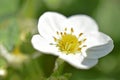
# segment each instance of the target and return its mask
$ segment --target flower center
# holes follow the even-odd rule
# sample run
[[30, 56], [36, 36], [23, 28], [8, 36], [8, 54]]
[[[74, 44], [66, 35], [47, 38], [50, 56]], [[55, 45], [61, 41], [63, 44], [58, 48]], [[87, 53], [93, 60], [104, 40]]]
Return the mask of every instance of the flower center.
[[60, 51], [65, 53], [68, 54], [72, 54], [70, 53], [74, 54], [78, 52], [81, 52], [82, 48], [85, 47], [87, 46], [82, 44], [86, 41], [86, 38], [85, 38], [81, 40], [78, 39], [84, 34], [82, 33], [81, 32], [78, 36], [78, 37], [72, 33], [74, 33], [73, 27], [72, 29], [71, 27], [71, 32], [69, 33], [67, 33], [67, 28], [65, 28], [64, 32], [57, 32], [57, 34], [59, 37], [59, 39], [58, 39], [55, 37], [53, 37], [55, 42], [56, 42], [56, 47], [58, 47]]

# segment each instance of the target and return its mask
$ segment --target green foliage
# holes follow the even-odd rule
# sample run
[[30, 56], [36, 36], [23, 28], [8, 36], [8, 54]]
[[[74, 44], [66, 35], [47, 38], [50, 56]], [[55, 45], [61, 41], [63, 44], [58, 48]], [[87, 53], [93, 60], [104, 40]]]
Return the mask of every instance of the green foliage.
[[11, 15], [15, 14], [18, 10], [19, 4], [19, 0], [10, 0], [12, 1], [6, 0], [0, 0], [0, 17], [5, 18], [6, 18]]
[[69, 80], [71, 76], [71, 73], [65, 73], [64, 75], [54, 76], [52, 76], [46, 80]]
[[42, 70], [41, 69], [37, 60], [35, 59], [36, 60], [31, 59], [30, 62], [27, 63], [22, 65], [22, 67], [14, 69], [15, 68], [9, 67], [8, 72], [8, 78], [7, 76], [6, 80], [37, 80], [44, 79], [44, 75]]
[[37, 50], [33, 49], [31, 42], [32, 34], [31, 33], [27, 33], [26, 36], [26, 40], [21, 42], [20, 47], [21, 52], [28, 54], [32, 54]]
[[120, 1], [118, 0], [113, 1], [115, 0], [102, 0], [99, 6], [98, 7], [98, 8], [95, 15], [96, 15], [96, 18], [100, 26], [100, 29], [104, 32], [110, 35], [111, 35], [111, 36], [115, 41], [119, 41], [120, 40], [119, 35], [120, 30], [119, 32], [120, 29], [120, 16], [119, 18], [120, 14], [120, 9], [119, 11], [120, 7], [119, 4], [120, 6]]
[[63, 75], [63, 71], [65, 63], [64, 60], [59, 59], [61, 58], [57, 58], [55, 64], [54, 70], [52, 74], [51, 75], [47, 80], [69, 80], [72, 74], [70, 73], [64, 73]]
[[1, 56], [0, 58], [0, 69], [6, 69], [7, 65], [7, 63]]
[[[13, 19], [9, 19], [8, 21], [3, 22], [3, 25], [1, 25], [2, 27], [0, 30], [0, 43], [4, 45], [8, 50], [9, 51], [11, 51], [15, 45], [16, 44], [18, 43], [19, 39], [19, 28], [15, 18], [11, 18]], [[7, 22], [8, 22], [8, 23], [7, 24]]]

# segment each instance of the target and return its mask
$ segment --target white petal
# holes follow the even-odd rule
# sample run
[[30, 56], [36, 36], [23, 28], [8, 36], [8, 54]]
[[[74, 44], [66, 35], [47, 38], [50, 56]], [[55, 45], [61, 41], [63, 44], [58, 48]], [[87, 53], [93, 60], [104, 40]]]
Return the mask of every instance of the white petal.
[[85, 31], [85, 33], [94, 31], [98, 31], [98, 26], [94, 20], [90, 17], [86, 15], [73, 15], [75, 16], [70, 16], [72, 17], [68, 18], [69, 24], [76, 30], [74, 31], [79, 33], [82, 32], [84, 33]]
[[6, 76], [7, 72], [6, 69], [2, 69], [1, 67], [0, 72], [0, 76]]
[[67, 55], [63, 53], [61, 53], [61, 55], [59, 57], [67, 62], [75, 67], [79, 69], [88, 69], [92, 67], [96, 64], [97, 64], [98, 60], [96, 59], [88, 59], [84, 58], [81, 54], [77, 53], [79, 54], [69, 54]]
[[[88, 39], [90, 41], [89, 44], [87, 43], [88, 46], [89, 48], [86, 51], [87, 54], [86, 55], [87, 57], [89, 57], [89, 58], [99, 58], [102, 57], [108, 54], [108, 53], [110, 53], [112, 50], [114, 46], [112, 39], [108, 36], [102, 33], [99, 33], [99, 35], [96, 35], [96, 36], [95, 35], [93, 39], [91, 38], [91, 39], [90, 38]], [[90, 40], [89, 39], [90, 39]], [[91, 42], [91, 43], [90, 43]]]
[[[20, 64], [28, 59], [28, 56], [22, 54], [16, 55], [12, 53], [9, 53], [5, 47], [1, 45], [0, 46], [0, 56], [4, 57], [8, 62], [9, 64], [13, 64], [13, 66], [18, 66]], [[16, 64], [17, 64], [18, 65], [16, 65]]]
[[49, 39], [53, 38], [54, 35], [55, 37], [56, 31], [61, 31], [59, 30], [63, 27], [63, 23], [66, 21], [66, 17], [58, 13], [54, 12], [47, 12], [43, 14], [40, 18], [38, 24], [38, 30], [41, 35], [42, 36], [47, 39]]
[[113, 47], [114, 47], [113, 42], [112, 40], [108, 42], [107, 43], [102, 45], [96, 46], [89, 48], [86, 50], [87, 56], [87, 57], [92, 58], [99, 58], [105, 56], [112, 51]]
[[39, 35], [35, 35], [33, 36], [31, 41], [34, 48], [44, 53], [50, 54], [57, 55], [56, 53], [58, 50], [54, 45], [50, 45], [50, 44], [47, 40], [43, 38]]
[[81, 64], [87, 67], [85, 68], [88, 69], [94, 66], [98, 63], [98, 59], [94, 59], [84, 58], [84, 59]]
[[88, 48], [100, 45], [102, 45], [106, 43], [110, 40], [112, 40], [109, 36], [101, 32], [89, 32], [91, 33], [84, 34], [84, 37], [87, 39], [85, 43], [86, 44]]
[[0, 56], [4, 57], [6, 60], [11, 61], [12, 57], [11, 53], [8, 52], [6, 48], [2, 45], [0, 45]]

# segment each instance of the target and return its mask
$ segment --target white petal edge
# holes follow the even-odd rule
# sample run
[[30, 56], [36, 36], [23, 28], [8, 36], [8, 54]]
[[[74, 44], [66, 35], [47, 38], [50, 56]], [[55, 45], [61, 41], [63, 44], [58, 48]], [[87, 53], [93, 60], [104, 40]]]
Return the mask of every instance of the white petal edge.
[[87, 57], [92, 58], [100, 58], [105, 56], [112, 51], [113, 47], [114, 47], [113, 42], [111, 39], [109, 42], [108, 40], [108, 43], [102, 45], [96, 46], [89, 48], [86, 50], [87, 56]]
[[48, 41], [40, 36], [41, 35], [34, 35], [32, 38], [31, 42], [32, 42], [33, 47], [37, 50], [46, 54], [50, 54], [57, 55], [58, 50], [54, 45], [50, 45], [49, 41]]
[[38, 30], [41, 36], [45, 38], [50, 40], [50, 39], [54, 37], [52, 36], [55, 36], [57, 31], [61, 31], [59, 30], [63, 27], [66, 20], [66, 17], [61, 14], [60, 14], [56, 12], [45, 12], [39, 19], [38, 26]]
[[98, 39], [101, 40], [101, 44], [100, 42], [98, 46], [98, 44], [88, 48], [87, 50], [86, 48], [86, 57], [91, 58], [100, 58], [105, 56], [112, 51], [114, 47], [113, 40], [108, 36], [103, 33], [101, 33], [101, 36], [103, 37], [100, 37], [104, 39]]
[[83, 14], [79, 15], [75, 15], [68, 18], [68, 21], [70, 25], [71, 26], [75, 29], [75, 33], [76, 32], [79, 34], [81, 32], [85, 33], [84, 32], [86, 33], [96, 31], [98, 31], [98, 26], [96, 22], [94, 21], [96, 20], [94, 20], [90, 17], [86, 15], [81, 15]]
[[86, 34], [86, 32], [83, 36], [88, 40], [85, 41], [85, 45], [86, 44], [88, 48], [101, 45], [108, 43], [111, 39], [112, 40], [109, 36], [101, 32], [97, 32], [99, 31], [95, 32], [91, 32]]
[[98, 60], [99, 59], [90, 59], [83, 57], [80, 53], [76, 54], [68, 54], [68, 55], [61, 53], [62, 54], [58, 57], [64, 60], [73, 66], [79, 69], [88, 69], [92, 67], [97, 64]]

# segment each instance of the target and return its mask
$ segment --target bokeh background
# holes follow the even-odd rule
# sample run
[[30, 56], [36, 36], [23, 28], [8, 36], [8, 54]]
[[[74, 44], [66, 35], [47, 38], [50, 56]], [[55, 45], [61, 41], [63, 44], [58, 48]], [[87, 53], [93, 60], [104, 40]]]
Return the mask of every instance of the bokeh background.
[[[6, 75], [2, 76], [0, 76], [0, 80], [45, 80], [41, 77], [49, 77], [54, 67], [54, 63], [56, 58], [56, 56], [48, 55], [41, 55], [40, 53], [33, 49], [33, 48], [30, 41], [33, 34], [38, 33], [37, 30], [37, 24], [38, 20], [41, 15], [42, 14], [47, 11], [52, 11], [59, 12], [65, 15], [65, 16], [69, 16], [77, 14], [85, 14], [90, 16], [94, 18], [97, 22], [99, 26], [99, 30], [111, 36], [114, 41], [114, 46], [115, 44], [114, 50], [108, 55], [100, 59], [98, 64], [94, 67], [88, 70], [80, 70], [73, 67], [66, 63], [64, 68], [63, 73], [72, 73], [72, 75], [69, 80], [120, 80], [120, 0], [0, 0], [0, 44], [4, 46], [9, 53], [9, 54], [13, 54], [15, 55], [18, 53], [22, 54], [25, 56], [29, 57], [29, 59], [21, 61], [20, 63], [11, 63], [2, 56], [0, 56], [0, 69], [4, 69], [6, 71]], [[60, 79], [57, 80], [67, 80], [68, 79], [64, 79]], [[56, 80], [58, 79], [50, 79], [52, 80]], [[14, 51], [16, 49], [19, 51]]]

